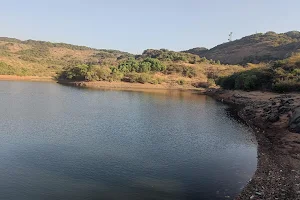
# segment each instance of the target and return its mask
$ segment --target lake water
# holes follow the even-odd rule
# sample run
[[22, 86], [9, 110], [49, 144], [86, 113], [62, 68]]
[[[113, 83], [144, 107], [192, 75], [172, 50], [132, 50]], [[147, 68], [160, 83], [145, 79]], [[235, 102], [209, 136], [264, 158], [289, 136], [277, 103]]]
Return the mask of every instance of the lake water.
[[257, 161], [257, 145], [251, 130], [231, 117], [226, 106], [206, 96], [185, 92], [166, 91], [154, 92], [108, 91], [82, 89], [64, 86], [54, 83], [18, 82], [0, 81], [0, 199], [11, 200], [60, 200], [67, 199], [77, 200], [134, 199], [231, 199], [240, 192], [255, 172]]

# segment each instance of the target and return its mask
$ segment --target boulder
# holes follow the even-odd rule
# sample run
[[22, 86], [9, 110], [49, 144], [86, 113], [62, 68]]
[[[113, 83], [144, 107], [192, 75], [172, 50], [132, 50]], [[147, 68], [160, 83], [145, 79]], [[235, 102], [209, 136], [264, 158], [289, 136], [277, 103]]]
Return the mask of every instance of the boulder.
[[289, 122], [289, 127], [290, 131], [298, 133], [300, 133], [300, 107], [299, 107], [297, 108], [296, 108], [293, 112]]

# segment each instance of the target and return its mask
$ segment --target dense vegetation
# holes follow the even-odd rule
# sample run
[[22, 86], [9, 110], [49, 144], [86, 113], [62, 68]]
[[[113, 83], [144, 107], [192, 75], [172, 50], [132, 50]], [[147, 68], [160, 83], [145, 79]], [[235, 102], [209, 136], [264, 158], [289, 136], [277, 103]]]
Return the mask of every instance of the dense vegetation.
[[263, 66], [241, 72], [235, 73], [231, 75], [226, 77], [222, 77], [218, 79], [217, 83], [225, 89], [230, 89], [253, 90], [272, 90], [278, 92], [283, 92], [300, 91], [300, 55], [295, 54], [288, 59], [276, 61]]

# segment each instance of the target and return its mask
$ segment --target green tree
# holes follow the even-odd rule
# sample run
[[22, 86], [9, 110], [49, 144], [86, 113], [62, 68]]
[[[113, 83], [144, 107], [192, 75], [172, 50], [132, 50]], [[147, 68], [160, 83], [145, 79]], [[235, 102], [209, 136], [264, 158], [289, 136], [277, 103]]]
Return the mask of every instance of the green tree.
[[133, 58], [129, 58], [129, 59], [125, 61], [120, 63], [118, 67], [118, 69], [119, 71], [124, 73], [133, 72], [137, 72], [139, 68], [139, 63]]
[[86, 79], [87, 73], [89, 71], [90, 67], [88, 65], [82, 64], [83, 65], [78, 65], [74, 67], [67, 68], [67, 69], [63, 71], [62, 75], [62, 79], [63, 78], [71, 80], [76, 80], [81, 81]]
[[151, 67], [152, 63], [146, 61], [142, 61], [139, 65], [139, 69], [138, 72], [147, 72], [151, 71]]

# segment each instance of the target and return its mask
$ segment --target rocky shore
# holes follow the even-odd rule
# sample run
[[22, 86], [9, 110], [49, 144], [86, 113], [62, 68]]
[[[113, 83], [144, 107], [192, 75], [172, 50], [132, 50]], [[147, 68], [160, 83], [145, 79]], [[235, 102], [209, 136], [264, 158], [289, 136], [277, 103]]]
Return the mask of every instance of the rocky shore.
[[300, 126], [300, 94], [295, 93], [289, 94], [279, 94], [264, 92], [229, 91], [220, 89], [208, 89], [205, 93], [220, 101], [239, 107], [238, 114], [248, 125], [252, 127], [255, 132], [258, 144], [258, 164], [256, 172], [252, 179], [236, 200], [249, 199], [256, 200], [260, 199], [269, 200], [291, 200], [300, 199], [300, 132], [299, 128]]

